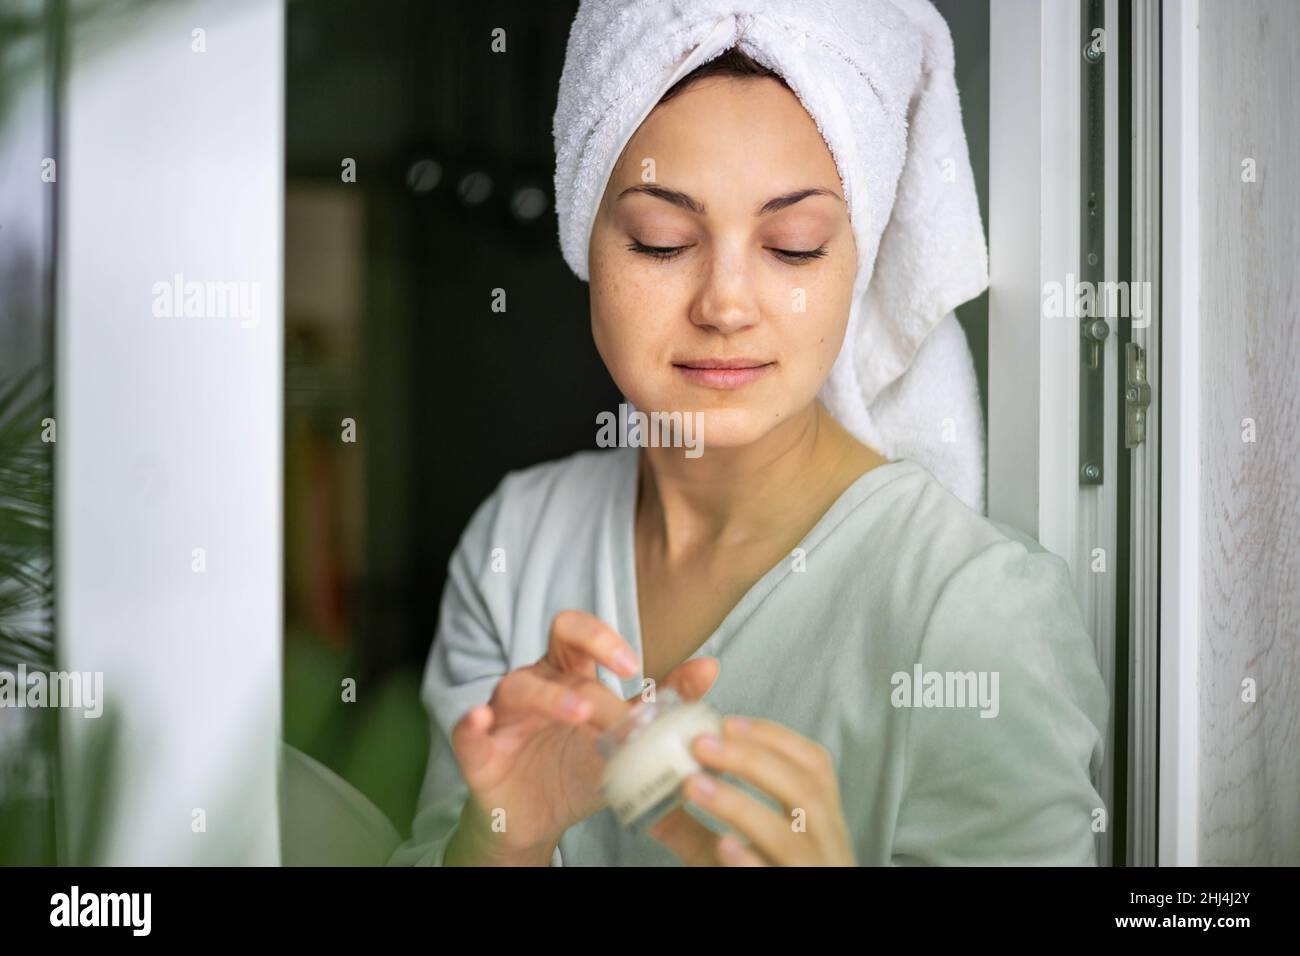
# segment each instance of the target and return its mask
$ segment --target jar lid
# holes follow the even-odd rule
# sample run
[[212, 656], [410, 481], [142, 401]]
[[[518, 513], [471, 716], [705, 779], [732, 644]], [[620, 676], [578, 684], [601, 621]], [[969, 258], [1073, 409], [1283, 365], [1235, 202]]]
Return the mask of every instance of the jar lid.
[[597, 737], [597, 746], [602, 756], [608, 760], [622, 745], [668, 710], [680, 705], [684, 702], [680, 695], [671, 687], [665, 687], [656, 691], [655, 699], [642, 701], [632, 707], [626, 715]]

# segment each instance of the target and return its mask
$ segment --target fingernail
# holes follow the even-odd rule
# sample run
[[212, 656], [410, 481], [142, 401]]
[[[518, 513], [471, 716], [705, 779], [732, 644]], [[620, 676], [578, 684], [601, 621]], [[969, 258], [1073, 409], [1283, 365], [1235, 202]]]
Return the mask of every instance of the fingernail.
[[617, 652], [614, 659], [617, 664], [624, 669], [635, 671], [638, 665], [636, 657], [629, 651], [625, 649]]
[[719, 851], [725, 857], [733, 859], [739, 856], [742, 851], [742, 847], [738, 839], [731, 835], [726, 835], [719, 840]]
[[726, 718], [726, 722], [731, 729], [736, 732], [742, 734], [748, 733], [752, 727], [752, 721], [747, 718], [738, 716], [730, 716]]
[[701, 796], [710, 796], [715, 793], [717, 788], [715, 783], [709, 775], [701, 773], [691, 776], [692, 788]]
[[707, 752], [712, 753], [720, 753], [723, 747], [722, 739], [712, 734], [705, 734], [697, 738], [700, 747]]
[[576, 715], [580, 713], [584, 703], [583, 699], [571, 693], [563, 697], [561, 707], [568, 713], [572, 715]]

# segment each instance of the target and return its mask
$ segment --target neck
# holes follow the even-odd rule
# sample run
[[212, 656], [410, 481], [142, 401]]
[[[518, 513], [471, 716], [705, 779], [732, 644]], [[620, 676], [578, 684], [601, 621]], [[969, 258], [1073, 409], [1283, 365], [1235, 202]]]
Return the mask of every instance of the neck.
[[817, 509], [829, 494], [837, 497], [857, 476], [886, 460], [851, 437], [816, 401], [803, 412], [774, 428], [759, 441], [737, 448], [711, 448], [699, 458], [687, 459], [674, 448], [645, 448], [641, 450], [638, 518], [657, 539], [669, 557], [686, 555], [707, 547], [750, 544], [783, 530], [810, 509]]

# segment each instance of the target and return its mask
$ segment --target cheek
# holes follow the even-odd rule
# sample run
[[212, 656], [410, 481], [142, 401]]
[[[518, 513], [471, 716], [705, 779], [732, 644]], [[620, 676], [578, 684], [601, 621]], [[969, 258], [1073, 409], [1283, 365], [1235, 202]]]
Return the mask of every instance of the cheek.
[[591, 325], [594, 343], [608, 370], [617, 381], [653, 350], [654, 324], [649, 318], [647, 308], [653, 300], [649, 297], [652, 288], [646, 287], [629, 269], [607, 270], [593, 264], [590, 283]]
[[846, 331], [849, 305], [848, 298], [846, 295], [842, 302], [819, 330], [818, 343], [819, 370], [822, 375], [828, 374], [843, 344]]
[[620, 346], [620, 332], [627, 329], [628, 296], [625, 279], [619, 271], [610, 267], [603, 245], [594, 238], [589, 253], [589, 288], [592, 334], [598, 351], [609, 367]]
[[828, 277], [826, 282], [810, 282], [806, 288], [803, 313], [791, 311], [783, 324], [783, 340], [790, 354], [797, 357], [796, 364], [801, 376], [826, 378], [842, 346], [847, 326], [852, 287], [852, 275], [846, 279], [837, 274]]
[[589, 286], [593, 333], [599, 349], [617, 351], [634, 345], [644, 348], [667, 333], [674, 321], [684, 313], [683, 293], [657, 263], [640, 261], [604, 247], [597, 251], [594, 241], [591, 253]]

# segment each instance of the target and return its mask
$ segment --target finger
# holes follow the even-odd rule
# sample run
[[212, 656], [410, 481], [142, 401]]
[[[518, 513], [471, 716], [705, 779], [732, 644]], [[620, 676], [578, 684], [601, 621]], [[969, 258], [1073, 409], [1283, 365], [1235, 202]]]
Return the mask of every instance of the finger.
[[450, 738], [453, 751], [463, 773], [468, 777], [474, 775], [476, 771], [490, 760], [494, 749], [494, 744], [489, 732], [494, 722], [494, 716], [491, 708], [486, 705], [478, 705], [471, 708], [454, 726]]
[[716, 851], [718, 860], [723, 866], [736, 867], [764, 867], [770, 865], [761, 856], [748, 847], [734, 834], [728, 834], [718, 840]]
[[[691, 741], [691, 753], [704, 767], [739, 778], [775, 798], [788, 813], [799, 806], [809, 813], [820, 812], [825, 804], [822, 789], [826, 784], [784, 753], [754, 739], [700, 734]], [[721, 749], [716, 751], [709, 749], [706, 744], [710, 739], [720, 741]]]
[[[549, 718], [571, 723], [585, 723], [600, 732], [623, 719], [626, 714], [626, 701], [596, 680], [572, 674], [560, 674], [556, 677], [549, 677], [546, 671], [532, 667], [520, 669], [530, 675], [530, 679], [540, 680], [550, 688], [558, 688], [561, 693], [565, 691], [587, 704], [585, 711], [575, 711], [579, 716], [570, 720], [562, 715], [555, 717], [553, 711], [543, 714]], [[518, 698], [511, 696], [500, 697], [494, 695], [493, 703], [504, 711], [516, 705]], [[564, 701], [571, 698], [561, 697], [561, 712], [566, 706]], [[537, 713], [532, 708], [529, 713]]]
[[688, 866], [717, 866], [715, 851], [716, 835], [682, 807], [677, 807], [648, 829], [647, 833], [663, 844], [674, 853]]
[[596, 680], [583, 678], [569, 685], [571, 691], [579, 695], [592, 706], [585, 723], [597, 731], [604, 731], [626, 717], [628, 707], [627, 702]]
[[703, 657], [685, 661], [671, 670], [664, 678], [664, 684], [674, 689], [684, 700], [693, 701], [704, 697], [715, 682], [720, 670], [720, 663], [717, 658]]
[[[793, 860], [795, 847], [790, 843], [795, 836], [788, 822], [782, 815], [733, 785], [704, 773], [696, 773], [687, 778], [685, 792], [687, 799], [701, 807], [711, 816], [745, 837], [771, 860], [779, 862]], [[712, 789], [704, 789], [711, 782]]]
[[780, 752], [812, 774], [819, 775], [828, 772], [833, 776], [834, 766], [829, 753], [822, 745], [777, 722], [760, 718], [736, 715], [730, 715], [723, 720], [723, 734], [726, 739], [747, 739], [759, 742], [776, 751]]
[[599, 663], [618, 674], [629, 678], [638, 672], [639, 662], [636, 654], [628, 643], [614, 630], [592, 614], [577, 610], [565, 610], [556, 615], [552, 622], [546, 659], [559, 669], [591, 677], [595, 676], [594, 663]]
[[574, 724], [581, 723], [591, 716], [594, 704], [573, 689], [543, 677], [530, 667], [509, 672], [498, 684], [493, 694], [491, 705], [499, 721], [502, 714], [534, 714], [563, 723]]

